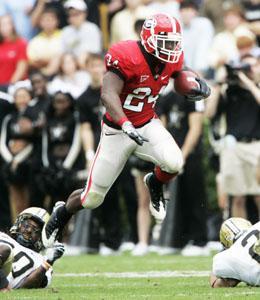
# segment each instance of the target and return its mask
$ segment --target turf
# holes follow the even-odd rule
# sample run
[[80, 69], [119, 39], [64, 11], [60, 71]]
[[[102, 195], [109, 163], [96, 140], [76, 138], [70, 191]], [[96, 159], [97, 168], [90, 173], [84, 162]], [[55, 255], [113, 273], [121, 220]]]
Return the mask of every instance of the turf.
[[103, 257], [95, 255], [85, 255], [74, 257], [65, 257], [56, 263], [54, 277], [52, 283], [47, 289], [37, 290], [15, 290], [9, 293], [4, 294], [0, 294], [0, 299], [15, 299], [20, 300], [25, 299], [72, 300], [76, 299], [103, 300], [142, 300], [199, 299], [260, 299], [260, 288], [247, 287], [244, 283], [235, 288], [225, 289], [214, 289], [210, 288], [207, 274], [210, 273], [212, 257], [195, 257], [187, 258], [175, 255], [167, 256], [160, 256], [156, 254], [150, 254], [144, 257], [133, 257], [128, 254], [110, 257]]

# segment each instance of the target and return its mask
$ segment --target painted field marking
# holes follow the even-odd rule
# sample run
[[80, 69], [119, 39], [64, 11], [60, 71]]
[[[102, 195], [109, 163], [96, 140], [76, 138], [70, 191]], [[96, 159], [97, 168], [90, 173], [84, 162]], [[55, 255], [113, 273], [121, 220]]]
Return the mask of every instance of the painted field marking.
[[118, 278], [161, 278], [182, 277], [208, 277], [210, 273], [210, 271], [205, 271], [185, 270], [183, 271], [158, 271], [136, 272], [111, 272], [89, 273], [55, 273], [55, 277], [97, 277]]

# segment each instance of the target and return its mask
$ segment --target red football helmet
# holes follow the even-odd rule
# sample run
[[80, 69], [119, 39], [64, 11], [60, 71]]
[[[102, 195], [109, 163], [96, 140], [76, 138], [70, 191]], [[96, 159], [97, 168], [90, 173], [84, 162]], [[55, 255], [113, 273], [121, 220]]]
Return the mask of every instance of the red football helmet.
[[147, 52], [151, 53], [159, 59], [165, 62], [173, 63], [177, 63], [182, 53], [182, 40], [181, 27], [178, 21], [174, 18], [166, 14], [162, 13], [158, 13], [146, 19], [143, 25], [141, 33], [141, 38], [142, 44]]

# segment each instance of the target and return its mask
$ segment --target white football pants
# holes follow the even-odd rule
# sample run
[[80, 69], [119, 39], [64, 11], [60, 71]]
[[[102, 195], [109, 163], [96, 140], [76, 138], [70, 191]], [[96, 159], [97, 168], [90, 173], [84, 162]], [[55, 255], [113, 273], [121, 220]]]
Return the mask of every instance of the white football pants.
[[180, 171], [183, 165], [183, 160], [181, 151], [171, 135], [164, 127], [159, 119], [152, 119], [151, 122], [136, 130], [150, 142], [146, 142], [141, 146], [138, 145], [124, 133], [120, 130], [112, 128], [103, 123], [102, 128], [101, 138], [93, 161], [85, 188], [81, 195], [82, 205], [86, 208], [95, 208], [102, 204], [105, 196], [108, 191], [121, 172], [130, 155], [133, 154], [144, 160], [152, 162], [162, 170], [168, 173], [175, 173]]

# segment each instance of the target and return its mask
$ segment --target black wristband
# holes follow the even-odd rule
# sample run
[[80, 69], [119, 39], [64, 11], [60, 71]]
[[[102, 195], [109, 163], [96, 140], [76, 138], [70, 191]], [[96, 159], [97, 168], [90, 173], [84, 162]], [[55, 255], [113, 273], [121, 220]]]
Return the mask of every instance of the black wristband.
[[6, 288], [7, 287], [9, 283], [3, 270], [0, 269], [0, 289]]

